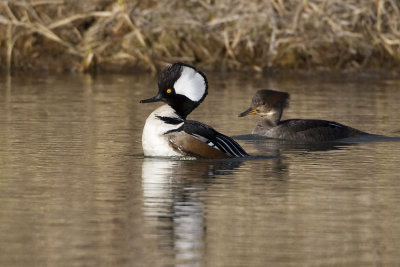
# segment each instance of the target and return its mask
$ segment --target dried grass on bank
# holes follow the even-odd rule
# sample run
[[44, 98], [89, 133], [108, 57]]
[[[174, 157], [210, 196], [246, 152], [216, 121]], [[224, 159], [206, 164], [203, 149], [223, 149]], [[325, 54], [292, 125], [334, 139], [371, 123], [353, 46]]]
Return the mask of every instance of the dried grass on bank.
[[311, 0], [237, 1], [233, 0], [151, 1], [112, 1], [108, 0], [86, 1], [38, 0], [24, 1], [0, 1], [0, 59], [6, 69], [46, 69], [62, 71], [67, 70], [85, 71], [97, 68], [116, 71], [128, 68], [135, 68], [153, 71], [168, 62], [181, 61], [195, 64], [203, 69], [224, 70], [254, 70], [259, 71], [279, 69], [286, 70], [335, 70], [388, 69], [400, 66], [400, 2], [395, 0]]

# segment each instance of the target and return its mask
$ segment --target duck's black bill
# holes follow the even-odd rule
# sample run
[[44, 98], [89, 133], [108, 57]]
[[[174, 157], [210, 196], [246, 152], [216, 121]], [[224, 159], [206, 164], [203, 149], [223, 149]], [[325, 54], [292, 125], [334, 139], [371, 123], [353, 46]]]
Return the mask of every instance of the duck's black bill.
[[157, 102], [162, 101], [162, 96], [161, 94], [157, 94], [157, 95], [153, 97], [148, 99], [140, 100], [140, 103], [146, 103]]
[[243, 117], [249, 114], [255, 114], [255, 112], [253, 108], [251, 107], [249, 108], [245, 111], [239, 114], [238, 117]]

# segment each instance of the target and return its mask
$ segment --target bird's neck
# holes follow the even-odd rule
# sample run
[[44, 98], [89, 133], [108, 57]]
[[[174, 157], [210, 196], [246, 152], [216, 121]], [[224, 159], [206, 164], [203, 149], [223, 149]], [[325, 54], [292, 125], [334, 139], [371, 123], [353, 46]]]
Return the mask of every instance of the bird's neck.
[[283, 111], [283, 109], [279, 108], [281, 109], [274, 109], [268, 112], [266, 115], [260, 117], [263, 125], [269, 127], [274, 127], [278, 125], [280, 121]]

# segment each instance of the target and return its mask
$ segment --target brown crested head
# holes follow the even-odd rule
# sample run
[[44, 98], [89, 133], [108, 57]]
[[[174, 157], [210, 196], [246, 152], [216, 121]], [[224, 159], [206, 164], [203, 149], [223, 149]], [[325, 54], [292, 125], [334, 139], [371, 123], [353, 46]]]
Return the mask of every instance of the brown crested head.
[[289, 93], [285, 92], [281, 92], [273, 90], [267, 89], [262, 89], [257, 91], [252, 100], [252, 104], [251, 104], [253, 107], [264, 106], [271, 108], [281, 108], [283, 109], [288, 107], [289, 105], [289, 101], [290, 97]]
[[281, 92], [273, 90], [267, 89], [261, 89], [256, 92], [252, 99], [251, 106], [245, 111], [238, 116], [240, 117], [245, 116], [249, 114], [256, 114], [263, 115], [273, 110], [283, 110], [289, 106], [289, 101], [290, 97], [289, 93], [285, 92]]

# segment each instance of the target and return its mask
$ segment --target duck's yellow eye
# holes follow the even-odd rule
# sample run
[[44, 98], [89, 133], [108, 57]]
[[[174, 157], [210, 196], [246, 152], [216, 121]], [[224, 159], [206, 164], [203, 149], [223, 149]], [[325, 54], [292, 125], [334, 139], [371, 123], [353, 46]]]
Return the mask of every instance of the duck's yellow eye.
[[169, 94], [173, 91], [171, 89], [167, 89], [166, 92], [167, 93]]

